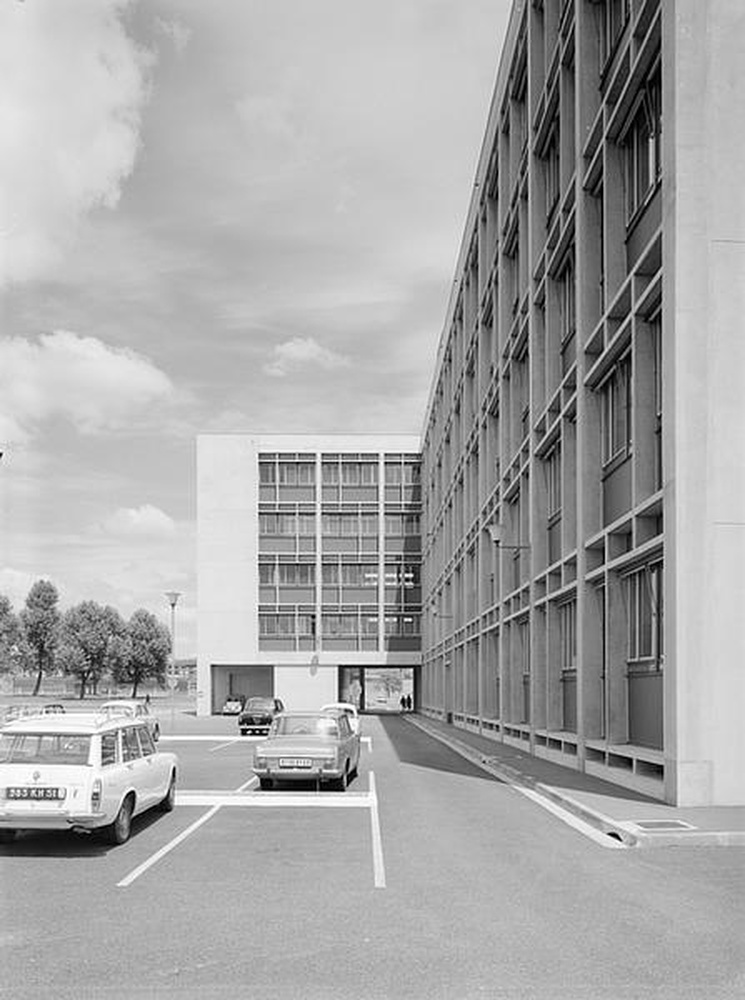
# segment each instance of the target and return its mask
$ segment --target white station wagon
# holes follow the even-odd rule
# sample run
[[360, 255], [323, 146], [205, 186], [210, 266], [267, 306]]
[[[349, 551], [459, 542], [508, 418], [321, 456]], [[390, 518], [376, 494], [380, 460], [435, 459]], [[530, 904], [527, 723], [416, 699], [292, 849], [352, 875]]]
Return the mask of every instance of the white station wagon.
[[174, 807], [178, 761], [174, 753], [158, 751], [146, 722], [122, 716], [67, 713], [63, 715], [40, 716], [21, 719], [6, 725], [0, 732], [0, 842], [10, 842], [19, 830], [73, 830], [83, 832], [102, 829], [111, 843], [122, 844], [129, 838], [132, 818], [153, 806], [169, 812]]

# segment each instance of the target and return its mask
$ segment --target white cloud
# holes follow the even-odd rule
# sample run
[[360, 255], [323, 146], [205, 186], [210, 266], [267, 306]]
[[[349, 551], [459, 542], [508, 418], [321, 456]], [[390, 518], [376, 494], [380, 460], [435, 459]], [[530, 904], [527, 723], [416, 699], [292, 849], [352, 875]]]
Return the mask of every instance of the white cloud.
[[93, 433], [122, 428], [140, 420], [146, 406], [171, 398], [174, 390], [169, 378], [148, 359], [128, 349], [115, 349], [92, 337], [83, 337], [69, 331], [57, 331], [34, 340], [22, 338], [0, 339], [0, 442], [25, 443], [34, 436], [42, 423], [53, 418], [67, 418], [83, 433]]
[[315, 339], [310, 337], [303, 338], [295, 337], [288, 341], [278, 345], [274, 349], [274, 359], [264, 367], [265, 373], [273, 377], [283, 377], [292, 371], [308, 367], [315, 366], [327, 370], [331, 370], [349, 366], [349, 359], [333, 351], [319, 345]]
[[74, 239], [83, 215], [95, 206], [116, 207], [123, 183], [132, 171], [138, 149], [141, 112], [147, 96], [147, 69], [152, 60], [125, 32], [119, 16], [130, 0], [69, 0], [58, 2], [3, 3], [0, 7], [0, 285], [47, 276]]
[[96, 530], [119, 537], [154, 538], [164, 537], [169, 538], [175, 534], [176, 528], [174, 520], [156, 506], [149, 504], [144, 504], [135, 508], [119, 508], [108, 517], [98, 526]]

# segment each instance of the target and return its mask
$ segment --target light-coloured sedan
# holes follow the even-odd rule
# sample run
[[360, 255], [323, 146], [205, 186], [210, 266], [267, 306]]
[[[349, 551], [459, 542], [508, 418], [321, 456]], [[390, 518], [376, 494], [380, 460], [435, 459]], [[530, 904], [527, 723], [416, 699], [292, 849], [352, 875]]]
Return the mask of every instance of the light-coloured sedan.
[[146, 723], [123, 715], [69, 713], [23, 719], [6, 725], [0, 732], [0, 842], [10, 842], [19, 830], [73, 830], [83, 832], [102, 829], [112, 843], [121, 844], [129, 838], [132, 818], [154, 806], [168, 812], [174, 807], [178, 761], [175, 754], [158, 751]]
[[325, 712], [334, 711], [341, 712], [347, 715], [350, 725], [354, 732], [360, 733], [360, 723], [358, 709], [352, 702], [333, 702], [322, 706], [320, 711]]
[[341, 791], [345, 790], [350, 780], [357, 774], [360, 754], [360, 735], [354, 732], [347, 716], [342, 712], [288, 712], [278, 715], [273, 722], [266, 740], [255, 747], [253, 772], [259, 777], [261, 789], [270, 789], [276, 781], [309, 781], [316, 784], [327, 783]]
[[103, 713], [124, 715], [139, 721], [145, 721], [154, 740], [158, 740], [160, 736], [160, 727], [158, 718], [151, 710], [147, 703], [134, 699], [116, 699], [103, 703], [98, 710]]

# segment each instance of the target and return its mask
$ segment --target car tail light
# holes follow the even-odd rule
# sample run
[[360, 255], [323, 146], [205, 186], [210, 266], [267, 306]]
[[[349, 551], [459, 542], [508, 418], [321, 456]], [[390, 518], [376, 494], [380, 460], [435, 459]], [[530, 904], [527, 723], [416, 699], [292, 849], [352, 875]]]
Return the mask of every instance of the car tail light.
[[100, 778], [96, 778], [93, 784], [91, 796], [91, 803], [92, 811], [99, 811], [101, 806], [102, 796], [102, 782]]

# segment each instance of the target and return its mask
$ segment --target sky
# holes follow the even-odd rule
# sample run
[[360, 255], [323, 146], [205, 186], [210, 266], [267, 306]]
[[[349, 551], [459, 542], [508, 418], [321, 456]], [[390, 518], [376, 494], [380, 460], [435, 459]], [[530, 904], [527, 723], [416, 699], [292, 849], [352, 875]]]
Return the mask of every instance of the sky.
[[0, 451], [0, 589], [19, 611], [34, 580], [49, 579], [59, 590], [61, 610], [87, 599], [115, 606], [125, 618], [144, 607], [171, 623], [165, 591], [181, 591], [176, 617], [176, 655], [196, 654], [195, 447], [199, 432], [420, 432], [511, 2], [492, 0], [0, 0]]

